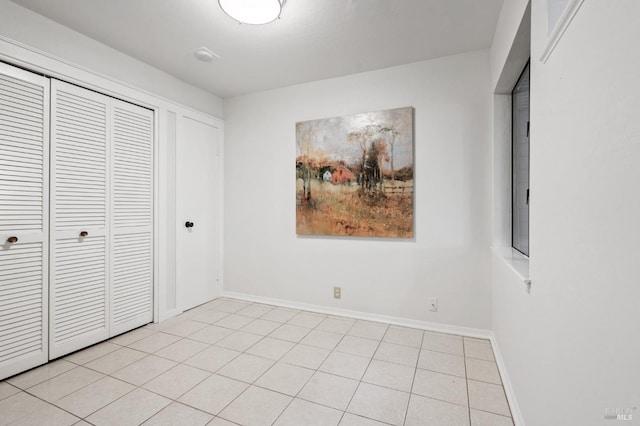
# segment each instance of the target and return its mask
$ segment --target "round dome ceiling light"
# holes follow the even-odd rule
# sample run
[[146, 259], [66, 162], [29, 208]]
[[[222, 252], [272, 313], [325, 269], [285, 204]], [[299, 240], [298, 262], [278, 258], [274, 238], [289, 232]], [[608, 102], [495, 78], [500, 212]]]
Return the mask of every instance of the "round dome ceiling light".
[[218, 0], [221, 9], [229, 16], [240, 23], [253, 24], [266, 24], [271, 22], [280, 17], [281, 12], [286, 0]]

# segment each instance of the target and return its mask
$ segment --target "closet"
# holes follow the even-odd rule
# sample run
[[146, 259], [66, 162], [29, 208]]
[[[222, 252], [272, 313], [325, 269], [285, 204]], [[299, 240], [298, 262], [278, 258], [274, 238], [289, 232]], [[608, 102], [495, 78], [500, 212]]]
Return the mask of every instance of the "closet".
[[0, 245], [0, 298], [0, 378], [64, 355], [152, 321], [153, 315], [153, 111], [92, 91], [57, 80], [39, 76], [1, 64], [0, 111]]

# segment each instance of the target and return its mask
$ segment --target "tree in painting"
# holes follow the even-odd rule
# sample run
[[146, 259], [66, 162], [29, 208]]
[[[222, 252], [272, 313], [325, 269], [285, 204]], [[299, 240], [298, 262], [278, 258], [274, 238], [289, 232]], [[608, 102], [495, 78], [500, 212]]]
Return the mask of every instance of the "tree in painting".
[[296, 226], [298, 235], [368, 236], [373, 237], [413, 238], [413, 107], [395, 109], [296, 123], [296, 162]]

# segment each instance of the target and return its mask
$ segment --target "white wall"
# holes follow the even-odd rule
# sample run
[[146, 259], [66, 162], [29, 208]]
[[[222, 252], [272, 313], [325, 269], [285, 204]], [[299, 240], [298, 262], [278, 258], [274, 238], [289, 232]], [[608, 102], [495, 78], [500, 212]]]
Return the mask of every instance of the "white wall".
[[[528, 426], [560, 424], [588, 426], [612, 423], [604, 420], [605, 409], [640, 407], [640, 290], [636, 270], [640, 256], [640, 200], [638, 186], [640, 179], [640, 57], [637, 53], [637, 42], [640, 38], [640, 1], [585, 1], [546, 65], [540, 62], [547, 38], [547, 0], [534, 0], [532, 5], [531, 132], [531, 295], [500, 259], [493, 261], [493, 330], [524, 419]], [[640, 424], [640, 409], [635, 409], [632, 421], [624, 424]]]
[[491, 71], [491, 86], [496, 92], [501, 94], [510, 93], [528, 58], [530, 40], [529, 11], [529, 0], [508, 0], [503, 3], [493, 41], [490, 49]]
[[203, 90], [199, 89], [144, 63], [59, 24], [7, 0], [0, 0], [0, 38], [11, 39], [83, 68], [156, 95], [160, 96], [222, 119], [222, 99]]
[[[482, 329], [490, 329], [490, 168], [491, 99], [488, 51], [476, 52], [237, 97], [225, 100], [225, 236], [224, 287], [226, 291], [431, 322]], [[415, 241], [365, 239], [297, 237], [295, 229], [295, 122], [406, 106], [415, 107]], [[427, 297], [437, 297], [440, 301], [439, 313], [427, 312]], [[342, 300], [332, 299], [332, 286], [342, 286]]]

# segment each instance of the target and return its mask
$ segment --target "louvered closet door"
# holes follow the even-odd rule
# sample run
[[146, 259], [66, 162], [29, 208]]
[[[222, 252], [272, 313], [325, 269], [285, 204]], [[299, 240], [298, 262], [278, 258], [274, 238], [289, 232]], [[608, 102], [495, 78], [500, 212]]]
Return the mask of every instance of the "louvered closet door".
[[153, 211], [153, 112], [144, 108], [112, 99], [112, 212], [111, 327], [111, 335], [115, 335], [152, 321], [153, 281], [153, 253], [152, 249]]
[[48, 358], [47, 335], [48, 307], [48, 272], [47, 267], [48, 243], [48, 176], [49, 134], [48, 124], [49, 82], [46, 78], [0, 63], [0, 380], [19, 372], [46, 362]]
[[50, 320], [50, 359], [55, 358], [109, 337], [109, 205], [110, 201], [109, 168], [109, 145], [110, 99], [103, 95], [55, 80], [53, 80], [51, 93], [51, 227]]

